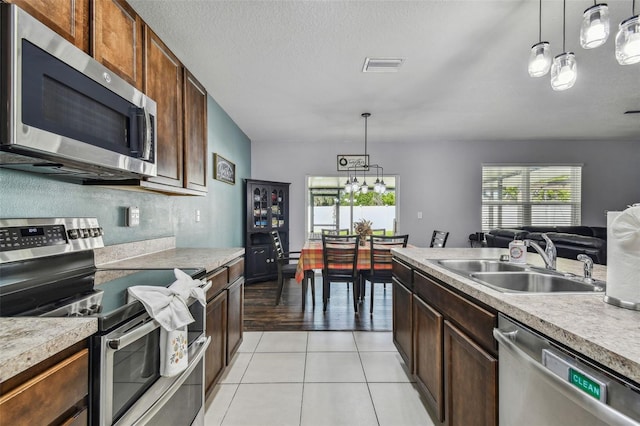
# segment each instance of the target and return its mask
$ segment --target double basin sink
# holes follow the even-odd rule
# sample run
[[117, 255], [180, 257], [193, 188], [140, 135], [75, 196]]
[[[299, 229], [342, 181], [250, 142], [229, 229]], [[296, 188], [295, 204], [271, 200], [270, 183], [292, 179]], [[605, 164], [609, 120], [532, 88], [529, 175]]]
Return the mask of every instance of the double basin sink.
[[502, 292], [519, 293], [584, 293], [603, 292], [605, 285], [604, 281], [594, 280], [589, 281], [571, 274], [566, 274], [556, 271], [539, 268], [528, 265], [522, 265], [489, 259], [472, 260], [446, 259], [433, 261], [443, 267], [459, 274], [464, 275], [481, 284]]

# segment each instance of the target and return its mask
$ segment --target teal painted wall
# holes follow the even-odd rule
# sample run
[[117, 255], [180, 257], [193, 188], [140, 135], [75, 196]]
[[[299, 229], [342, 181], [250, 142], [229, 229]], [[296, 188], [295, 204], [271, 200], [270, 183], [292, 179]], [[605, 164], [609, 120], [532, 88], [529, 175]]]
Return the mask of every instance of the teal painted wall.
[[[251, 141], [216, 102], [208, 96], [208, 192], [206, 196], [169, 196], [161, 194], [72, 184], [46, 178], [36, 174], [0, 169], [0, 218], [52, 217], [97, 217], [105, 232], [104, 245], [110, 245], [175, 235], [177, 247], [238, 247], [243, 245], [244, 201], [243, 179], [250, 177], [251, 163]], [[217, 153], [236, 164], [236, 185], [231, 185], [213, 179], [213, 153]], [[139, 206], [141, 215], [141, 224], [137, 227], [125, 227], [125, 211], [128, 206]], [[200, 210], [201, 220], [196, 223], [196, 210]]]

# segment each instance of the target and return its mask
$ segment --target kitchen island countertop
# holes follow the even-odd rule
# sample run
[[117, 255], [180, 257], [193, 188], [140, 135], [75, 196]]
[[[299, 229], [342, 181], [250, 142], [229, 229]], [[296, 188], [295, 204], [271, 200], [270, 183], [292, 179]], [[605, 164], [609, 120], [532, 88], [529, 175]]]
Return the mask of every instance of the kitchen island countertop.
[[[603, 301], [604, 293], [584, 294], [520, 294], [499, 292], [440, 266], [429, 260], [446, 259], [498, 259], [501, 254], [508, 254], [507, 249], [486, 248], [454, 249], [401, 248], [393, 250], [395, 257], [433, 276], [439, 280], [511, 317], [585, 356], [640, 384], [640, 312], [613, 306]], [[583, 264], [573, 260], [557, 258], [557, 270], [582, 276]], [[606, 266], [594, 264], [593, 277], [602, 280], [606, 280]], [[537, 266], [544, 265], [539, 255], [528, 252], [527, 263]]]
[[[0, 317], [0, 383], [88, 337], [97, 332], [97, 319], [88, 317], [76, 318]], [[244, 248], [171, 248], [144, 255], [97, 264], [98, 268], [186, 268], [201, 267], [211, 271], [239, 257], [244, 255]], [[123, 253], [123, 248], [119, 246], [116, 251]]]

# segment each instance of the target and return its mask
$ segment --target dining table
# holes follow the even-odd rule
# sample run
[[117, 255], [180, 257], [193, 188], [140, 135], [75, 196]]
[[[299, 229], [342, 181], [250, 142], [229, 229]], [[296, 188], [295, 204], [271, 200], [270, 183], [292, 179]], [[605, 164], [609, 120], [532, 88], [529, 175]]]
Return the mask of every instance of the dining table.
[[[296, 281], [300, 283], [306, 278], [310, 278], [314, 270], [321, 270], [324, 268], [323, 257], [323, 246], [321, 240], [307, 240], [302, 248], [298, 262], [295, 277]], [[368, 270], [371, 268], [370, 257], [370, 245], [367, 241], [367, 245], [359, 245], [357, 267], [358, 270]], [[391, 265], [379, 265], [376, 269], [391, 269]]]

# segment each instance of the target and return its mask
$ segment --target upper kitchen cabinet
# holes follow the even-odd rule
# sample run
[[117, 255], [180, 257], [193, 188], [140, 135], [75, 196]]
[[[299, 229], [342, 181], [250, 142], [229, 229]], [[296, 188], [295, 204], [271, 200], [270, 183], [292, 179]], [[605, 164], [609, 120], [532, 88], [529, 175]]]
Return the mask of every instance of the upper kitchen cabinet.
[[143, 90], [143, 70], [142, 66], [143, 50], [143, 24], [141, 19], [124, 0], [92, 0], [92, 54], [96, 60], [112, 70], [139, 90]]
[[183, 187], [183, 94], [183, 70], [180, 62], [153, 31], [149, 27], [145, 27], [145, 79], [144, 90], [145, 94], [157, 102], [157, 177], [148, 179], [151, 182], [178, 187]]
[[184, 184], [187, 189], [202, 191], [206, 191], [207, 179], [207, 96], [204, 88], [193, 76], [189, 71], [185, 69], [184, 74], [184, 166]]
[[8, 0], [5, 2], [15, 4], [46, 25], [54, 31], [85, 52], [89, 54], [89, 0], [59, 0], [55, 1], [45, 0]]

